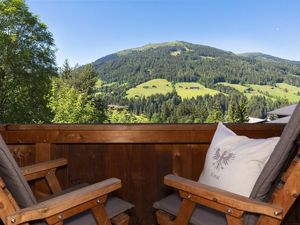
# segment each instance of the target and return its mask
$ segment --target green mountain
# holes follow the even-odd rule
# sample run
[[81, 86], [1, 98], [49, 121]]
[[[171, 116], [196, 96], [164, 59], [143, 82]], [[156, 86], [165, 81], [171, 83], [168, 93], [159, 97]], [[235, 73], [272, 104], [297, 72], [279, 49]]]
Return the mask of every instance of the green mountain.
[[279, 63], [283, 63], [293, 65], [300, 66], [300, 62], [299, 61], [295, 61], [284, 59], [270, 55], [258, 52], [255, 52], [251, 53], [243, 53], [238, 55], [253, 59], [263, 61]]
[[300, 86], [300, 62], [290, 61], [259, 53], [249, 53], [238, 55], [234, 53], [211, 47], [179, 41], [170, 42], [155, 44], [150, 44], [137, 48], [121, 51], [101, 58], [92, 63], [95, 69], [99, 74], [101, 80], [105, 83], [112, 83], [123, 84], [125, 91], [142, 83], [154, 79], [165, 79], [171, 82], [199, 82], [209, 87], [213, 86], [216, 82], [226, 82], [234, 84], [243, 83], [247, 83], [263, 85], [267, 84], [270, 85], [283, 82], [294, 85]]

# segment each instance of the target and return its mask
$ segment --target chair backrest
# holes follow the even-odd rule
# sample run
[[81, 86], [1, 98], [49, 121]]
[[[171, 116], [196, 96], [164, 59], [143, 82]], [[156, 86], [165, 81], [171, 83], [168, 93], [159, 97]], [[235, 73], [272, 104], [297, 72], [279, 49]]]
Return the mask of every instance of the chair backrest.
[[297, 142], [300, 134], [300, 101], [296, 107], [293, 114], [290, 119], [288, 124], [285, 127], [279, 141], [276, 146], [268, 161], [258, 179], [254, 187], [250, 196], [251, 198], [258, 199], [264, 201], [270, 197], [270, 192], [275, 189], [271, 187], [274, 186], [278, 177], [283, 173], [287, 164], [290, 160], [292, 156], [296, 153], [296, 150], [299, 145]]
[[[296, 153], [299, 145], [300, 129], [300, 101], [296, 107], [294, 112], [290, 119], [288, 124], [285, 127], [283, 131], [279, 141], [276, 146], [268, 161], [256, 182], [256, 183], [251, 193], [250, 198], [251, 198], [263, 201], [267, 201], [271, 197], [273, 192], [278, 184], [283, 173], [289, 165]], [[258, 215], [251, 214], [247, 214], [245, 218], [245, 223], [243, 224], [249, 225], [256, 224], [257, 218], [258, 220]]]
[[28, 184], [20, 169], [8, 148], [0, 134], [0, 176], [4, 181], [8, 189], [12, 194], [21, 209], [32, 205], [36, 203], [37, 203], [37, 201], [32, 192], [29, 185]]

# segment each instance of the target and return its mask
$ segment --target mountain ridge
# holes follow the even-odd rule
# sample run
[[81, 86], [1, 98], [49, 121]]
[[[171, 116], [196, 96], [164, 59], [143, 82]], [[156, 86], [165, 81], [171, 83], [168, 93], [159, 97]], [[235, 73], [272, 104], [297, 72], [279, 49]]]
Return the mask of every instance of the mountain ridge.
[[101, 57], [93, 62], [94, 63], [100, 60], [100, 62], [106, 61], [109, 60], [116, 58], [116, 56], [120, 56], [124, 55], [138, 51], [144, 51], [148, 49], [152, 49], [156, 48], [169, 46], [173, 47], [177, 46], [181, 46], [183, 47], [187, 45], [191, 45], [198, 46], [207, 47], [220, 50], [226, 52], [234, 54], [238, 56], [248, 57], [249, 58], [261, 60], [266, 60], [272, 62], [284, 62], [300, 66], [300, 61], [296, 60], [292, 60], [260, 52], [251, 52], [235, 53], [218, 48], [206, 45], [198, 44], [194, 44], [189, 42], [183, 41], [179, 41], [175, 40], [177, 41], [172, 41], [157, 43], [150, 43], [143, 45], [139, 47], [130, 48], [118, 51], [114, 53], [109, 54], [105, 56]]
[[268, 84], [274, 84], [280, 82], [286, 82], [300, 86], [300, 62], [288, 60], [261, 53], [250, 53], [236, 54], [232, 52], [204, 45], [195, 44], [182, 41], [174, 41], [172, 42], [152, 43], [139, 47], [125, 50], [114, 53], [98, 59], [92, 63], [96, 71], [99, 73], [100, 79], [107, 83], [116, 82], [122, 84], [127, 83], [127, 89], [152, 79], [165, 79], [171, 82], [199, 82], [205, 85], [211, 85], [217, 82], [239, 83]]
[[287, 59], [275, 56], [268, 54], [267, 54], [260, 52], [247, 52], [238, 54], [237, 55], [254, 59], [259, 60], [263, 60], [271, 62], [282, 62], [294, 65], [300, 66], [300, 61], [292, 60]]

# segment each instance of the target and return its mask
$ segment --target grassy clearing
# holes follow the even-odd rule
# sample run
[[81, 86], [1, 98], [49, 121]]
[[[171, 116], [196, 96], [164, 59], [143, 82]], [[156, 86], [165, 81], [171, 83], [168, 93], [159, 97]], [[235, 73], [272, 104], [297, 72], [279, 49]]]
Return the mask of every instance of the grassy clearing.
[[[268, 85], [261, 85], [247, 84], [243, 85], [237, 84], [232, 84], [224, 82], [220, 82], [219, 84], [231, 87], [242, 93], [249, 99], [253, 96], [264, 96], [274, 100], [280, 98], [286, 98], [290, 103], [294, 103], [300, 101], [300, 88], [295, 86], [284, 83], [278, 83], [274, 86]], [[155, 79], [138, 85], [138, 86], [127, 91], [127, 98], [144, 97], [148, 97], [152, 95], [159, 94], [165, 95], [173, 91], [172, 83], [164, 79]], [[207, 88], [199, 83], [193, 82], [180, 82], [175, 84], [175, 89], [179, 96], [184, 99], [196, 98], [198, 96], [210, 95], [213, 96], [220, 93], [219, 91]]]
[[288, 99], [288, 101], [292, 103], [297, 102], [300, 100], [300, 88], [295, 86], [284, 83], [278, 83], [274, 86], [268, 85], [261, 85], [247, 84], [243, 85], [237, 84], [232, 84], [224, 82], [222, 82], [217, 84], [221, 84], [225, 86], [229, 86], [233, 88], [246, 95], [247, 98], [251, 98], [251, 97], [256, 95], [264, 96], [270, 98], [274, 100], [280, 98], [284, 98]]
[[232, 84], [225, 82], [219, 82], [221, 83], [217, 83], [225, 86], [228, 86], [233, 88], [242, 93], [249, 99], [253, 96], [265, 96], [261, 93], [260, 93], [256, 90], [252, 90], [249, 85]]
[[195, 98], [198, 96], [211, 95], [213, 96], [221, 92], [211, 89], [207, 88], [204, 86], [198, 83], [192, 82], [178, 82], [180, 83], [176, 83], [175, 86], [176, 91], [180, 97], [184, 99], [187, 98]]
[[242, 93], [246, 91], [248, 88], [248, 87], [238, 84], [232, 84], [225, 82], [221, 82], [217, 83], [222, 85], [231, 87], [237, 90]]
[[291, 93], [295, 95], [298, 95], [300, 92], [300, 88], [295, 86], [284, 83], [277, 83], [276, 86], [277, 87], [284, 90], [284, 92], [286, 88], [290, 94]]
[[152, 95], [158, 94], [162, 94], [165, 95], [168, 93], [172, 92], [173, 88], [171, 83], [168, 81], [164, 79], [154, 79], [147, 82], [143, 83], [139, 85], [134, 88], [132, 88], [126, 92], [128, 98], [143, 97], [148, 97]]
[[177, 51], [173, 51], [169, 54], [172, 56], [176, 56], [175, 57], [181, 54], [181, 51], [179, 50], [175, 50]]
[[251, 87], [255, 90], [269, 97], [278, 98], [283, 98], [287, 99], [290, 103], [294, 103], [299, 101], [300, 100], [300, 96], [298, 95], [298, 91], [300, 94], [300, 88], [290, 85], [283, 83], [279, 83], [275, 85], [277, 86], [263, 85], [255, 85], [251, 84], [250, 87]]
[[215, 57], [205, 56], [201, 56], [202, 59], [209, 60], [215, 60]]
[[[127, 97], [129, 98], [140, 97], [146, 97], [157, 94], [162, 94], [164, 95], [173, 91], [173, 89], [172, 84], [168, 81], [164, 79], [155, 79], [141, 84], [136, 87], [131, 89], [127, 91]], [[197, 96], [212, 95], [212, 96], [217, 94], [221, 92], [211, 89], [207, 88], [202, 85], [198, 83], [192, 82], [180, 82], [175, 84], [175, 89], [179, 96], [180, 96], [185, 99], [188, 98], [196, 98]]]

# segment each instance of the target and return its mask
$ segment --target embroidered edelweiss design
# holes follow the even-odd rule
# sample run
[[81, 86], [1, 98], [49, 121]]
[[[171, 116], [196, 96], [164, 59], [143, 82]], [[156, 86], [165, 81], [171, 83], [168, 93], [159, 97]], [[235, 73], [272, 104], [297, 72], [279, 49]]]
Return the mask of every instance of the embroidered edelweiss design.
[[217, 150], [214, 155], [213, 158], [215, 161], [213, 164], [214, 165], [216, 170], [222, 169], [223, 171], [225, 165], [226, 166], [227, 166], [231, 160], [232, 161], [234, 159], [235, 155], [229, 151], [225, 150], [221, 155], [221, 149], [219, 148], [217, 148]]

